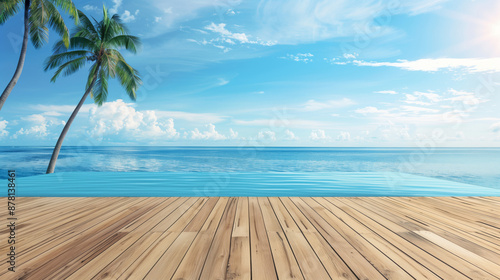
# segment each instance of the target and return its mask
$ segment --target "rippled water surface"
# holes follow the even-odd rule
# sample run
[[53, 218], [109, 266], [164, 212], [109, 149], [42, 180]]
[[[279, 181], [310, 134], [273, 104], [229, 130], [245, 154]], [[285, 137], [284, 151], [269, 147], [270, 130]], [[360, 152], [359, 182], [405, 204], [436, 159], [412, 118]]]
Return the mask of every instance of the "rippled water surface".
[[[259, 148], [247, 147], [243, 148], [233, 147], [222, 148], [206, 147], [63, 147], [56, 168], [56, 172], [203, 172], [219, 173], [232, 172], [293, 172], [297, 173], [308, 172], [399, 172], [500, 189], [500, 148], [444, 148], [429, 150], [402, 148]], [[52, 147], [0, 147], [0, 162], [2, 170], [15, 169], [20, 177], [44, 174], [52, 151]], [[0, 178], [6, 178], [6, 172], [0, 172]]]

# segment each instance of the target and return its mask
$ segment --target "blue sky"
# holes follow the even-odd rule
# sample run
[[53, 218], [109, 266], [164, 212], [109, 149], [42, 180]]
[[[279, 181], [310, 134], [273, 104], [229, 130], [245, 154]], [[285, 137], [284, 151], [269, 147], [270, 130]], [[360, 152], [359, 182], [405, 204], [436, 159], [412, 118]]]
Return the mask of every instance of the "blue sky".
[[[443, 0], [385, 1], [241, 1], [235, 0], [163, 1], [128, 1], [115, 0], [103, 2], [114, 13], [121, 15], [133, 34], [140, 36], [144, 44], [138, 55], [125, 55], [129, 63], [140, 71], [144, 81], [135, 103], [129, 100], [116, 82], [110, 83], [109, 101], [99, 108], [88, 99], [65, 140], [65, 145], [168, 145], [384, 147], [391, 146], [419, 147], [477, 146], [500, 147], [500, 26], [498, 1]], [[54, 145], [65, 122], [83, 94], [87, 70], [50, 84], [51, 73], [43, 71], [43, 63], [58, 35], [51, 31], [49, 43], [39, 50], [29, 47], [23, 74], [0, 114], [0, 140], [3, 145]], [[18, 14], [0, 28], [0, 84], [3, 88], [11, 77], [19, 55], [22, 17]], [[77, 7], [89, 15], [100, 19], [103, 1], [77, 1]]]

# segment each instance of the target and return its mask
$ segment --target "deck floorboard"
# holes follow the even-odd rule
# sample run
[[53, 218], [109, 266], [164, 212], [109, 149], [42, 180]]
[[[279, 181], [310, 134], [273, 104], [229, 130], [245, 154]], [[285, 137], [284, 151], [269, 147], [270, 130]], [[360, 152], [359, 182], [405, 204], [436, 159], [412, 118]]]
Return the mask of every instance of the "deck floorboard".
[[[133, 198], [118, 197], [106, 198], [20, 198], [16, 199], [17, 214], [16, 245], [16, 272], [9, 272], [7, 262], [0, 264], [0, 279], [270, 279], [500, 279], [500, 206], [500, 197], [243, 197], [167, 197]], [[2, 254], [9, 251], [7, 242], [1, 242]], [[4, 228], [0, 233], [7, 239], [8, 231]], [[2, 204], [7, 205], [7, 198], [1, 198]], [[0, 216], [5, 220], [9, 217], [3, 212]]]

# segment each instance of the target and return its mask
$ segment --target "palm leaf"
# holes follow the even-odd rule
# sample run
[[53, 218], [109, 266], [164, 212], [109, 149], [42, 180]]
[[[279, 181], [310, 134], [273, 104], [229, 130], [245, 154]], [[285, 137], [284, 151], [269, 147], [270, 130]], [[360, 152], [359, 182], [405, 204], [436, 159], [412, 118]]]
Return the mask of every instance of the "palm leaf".
[[141, 45], [140, 39], [138, 37], [129, 35], [119, 35], [112, 38], [108, 41], [107, 41], [106, 45], [111, 48], [119, 48], [123, 47], [129, 51], [135, 54]]
[[71, 51], [52, 55], [46, 60], [44, 64], [45, 64], [44, 70], [46, 71], [50, 69], [53, 69], [57, 67], [63, 63], [65, 63], [72, 60], [76, 58], [83, 57], [85, 57], [86, 60], [88, 55], [92, 55], [92, 53], [88, 51], [84, 50], [74, 50], [76, 51]]
[[99, 106], [100, 106], [107, 100], [108, 92], [108, 79], [109, 77], [103, 69], [102, 67], [98, 75], [93, 91], [94, 95], [93, 94], [94, 102]]
[[0, 24], [4, 23], [11, 17], [21, 10], [21, 7], [24, 6], [21, 0], [3, 0], [1, 1], [0, 2]]
[[84, 66], [86, 62], [87, 58], [85, 57], [80, 57], [75, 59], [68, 61], [65, 63], [59, 66], [59, 67], [51, 79], [51, 82], [55, 82], [58, 77], [62, 72], [64, 77], [74, 73]]
[[69, 45], [69, 33], [68, 28], [67, 28], [61, 15], [54, 5], [49, 1], [44, 1], [46, 7], [48, 11], [49, 17], [48, 23], [51, 28], [53, 29], [61, 36], [65, 46], [68, 47]]

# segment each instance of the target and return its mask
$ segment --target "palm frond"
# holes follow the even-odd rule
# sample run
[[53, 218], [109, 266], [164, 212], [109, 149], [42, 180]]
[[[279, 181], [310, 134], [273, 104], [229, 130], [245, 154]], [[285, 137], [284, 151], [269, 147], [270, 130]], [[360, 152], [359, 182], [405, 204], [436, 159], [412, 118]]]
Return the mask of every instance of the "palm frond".
[[141, 45], [140, 39], [138, 37], [130, 35], [119, 35], [112, 38], [108, 41], [106, 43], [107, 47], [114, 48], [120, 48], [124, 47], [127, 50], [133, 53], [137, 53], [138, 49]]
[[55, 43], [53, 50], [54, 54], [57, 54], [65, 52], [69, 50], [86, 50], [90, 52], [97, 51], [99, 46], [95, 44], [95, 42], [89, 39], [82, 37], [71, 37], [69, 47], [66, 47], [63, 41], [61, 40]]
[[47, 23], [49, 19], [48, 12], [44, 4], [44, 0], [39, 0], [37, 1], [32, 1], [30, 7], [30, 14], [29, 18], [30, 24], [30, 28], [29, 32], [31, 41], [35, 48], [40, 48], [44, 43], [48, 41], [48, 32]]
[[77, 9], [73, 2], [70, 0], [50, 0], [54, 5], [60, 8], [65, 12], [69, 14], [71, 18], [75, 19], [74, 20], [75, 25], [78, 24], [79, 20], [79, 14]]
[[120, 83], [125, 89], [130, 98], [135, 101], [136, 99], [136, 92], [138, 88], [142, 83], [140, 76], [138, 71], [133, 68], [123, 60], [119, 60], [117, 64], [117, 75]]
[[54, 5], [49, 1], [44, 1], [46, 7], [48, 11], [49, 17], [48, 23], [51, 28], [53, 29], [61, 36], [65, 46], [69, 48], [69, 32], [61, 15]]
[[80, 57], [75, 59], [68, 61], [65, 63], [59, 66], [59, 67], [51, 79], [51, 82], [55, 82], [58, 77], [62, 72], [64, 77], [74, 73], [80, 69], [85, 65], [87, 58], [85, 57]]
[[[89, 71], [89, 75], [88, 76], [86, 85], [85, 90], [88, 90], [92, 85], [92, 81], [95, 79], [97, 79], [97, 74], [99, 70], [99, 66], [98, 63], [94, 63], [91, 67]], [[93, 88], [90, 89], [90, 94], [93, 99]]]
[[[78, 12], [79, 20], [80, 24], [76, 26], [80, 28], [79, 32], [83, 32], [85, 30], [86, 35], [88, 35], [84, 37], [91, 39], [90, 38], [94, 39], [98, 38], [98, 34], [94, 26], [87, 16], [81, 11], [79, 9]], [[76, 33], [78, 32], [73, 32]]]
[[[135, 36], [127, 35], [128, 31], [121, 21], [118, 15], [114, 15], [110, 18], [105, 7], [103, 9], [103, 18], [100, 22], [89, 18], [82, 12], [78, 10], [80, 22], [73, 31], [71, 36], [69, 45], [65, 45], [63, 39], [56, 43], [53, 49], [53, 55], [48, 58], [45, 63], [45, 70], [58, 68], [52, 79], [54, 82], [60, 74], [69, 75], [79, 70], [89, 61], [94, 61], [89, 71], [86, 86], [86, 90], [90, 90], [91, 96], [96, 104], [100, 106], [107, 100], [108, 94], [108, 79], [117, 77], [131, 99], [136, 100], [136, 91], [142, 82], [138, 71], [133, 68], [126, 62], [119, 49], [124, 48], [133, 53], [136, 53], [141, 44], [140, 39]], [[55, 0], [33, 0], [36, 1], [57, 1]], [[45, 7], [51, 9], [50, 4]]]
[[21, 8], [25, 5], [21, 5], [25, 1], [17, 0], [3, 0], [1, 1], [0, 2], [0, 25], [4, 23], [11, 17], [21, 10]]
[[109, 77], [106, 73], [103, 68], [101, 68], [98, 75], [93, 91], [94, 95], [93, 94], [94, 102], [99, 106], [100, 106], [107, 100], [108, 92], [108, 81]]
[[92, 55], [92, 53], [88, 51], [84, 50], [74, 50], [76, 51], [71, 51], [52, 55], [48, 58], [47, 59], [44, 64], [45, 65], [44, 70], [46, 71], [50, 69], [53, 69], [64, 63], [65, 63], [79, 57], [85, 57], [86, 60], [88, 56], [88, 55]]

